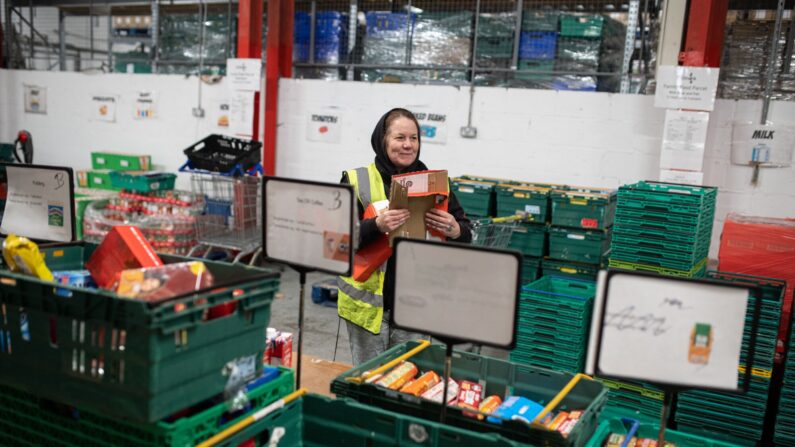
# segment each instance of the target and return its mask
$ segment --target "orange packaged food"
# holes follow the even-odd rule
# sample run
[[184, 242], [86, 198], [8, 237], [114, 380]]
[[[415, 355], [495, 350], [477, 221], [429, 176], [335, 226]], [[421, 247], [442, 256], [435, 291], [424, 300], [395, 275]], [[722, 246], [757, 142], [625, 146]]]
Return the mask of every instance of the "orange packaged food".
[[[502, 404], [502, 400], [498, 395], [493, 395], [488, 397], [482, 401], [479, 407], [479, 413], [491, 414]], [[480, 414], [477, 418], [481, 420], [485, 418], [484, 414]]]
[[412, 362], [403, 362], [392, 370], [374, 384], [394, 390], [398, 390], [405, 384], [413, 379], [418, 373], [418, 368]]
[[414, 395], [415, 396], [419, 396], [438, 383], [442, 381], [438, 374], [433, 371], [428, 371], [415, 380], [403, 386], [400, 390], [400, 392]]

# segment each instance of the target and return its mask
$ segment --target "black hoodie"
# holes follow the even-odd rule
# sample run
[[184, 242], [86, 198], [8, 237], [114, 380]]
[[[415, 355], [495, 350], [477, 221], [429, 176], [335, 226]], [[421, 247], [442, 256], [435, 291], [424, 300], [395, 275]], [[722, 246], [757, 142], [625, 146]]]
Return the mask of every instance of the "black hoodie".
[[[371, 136], [371, 145], [375, 155], [375, 165], [381, 176], [386, 196], [389, 198], [392, 175], [428, 170], [427, 166], [419, 160], [421, 145], [420, 137], [418, 134], [418, 150], [416, 159], [410, 166], [404, 169], [399, 169], [389, 160], [384, 143], [384, 138], [386, 134], [385, 123], [387, 116], [396, 109], [392, 109], [383, 115], [377, 123]], [[468, 243], [472, 240], [471, 224], [451, 188], [448, 200], [448, 211], [457, 221], [461, 230], [459, 237], [451, 240], [457, 242]], [[364, 211], [364, 205], [357, 201], [360, 222], [359, 239], [359, 248], [366, 246], [378, 239], [382, 234], [378, 229], [374, 219], [363, 219]], [[390, 293], [392, 279], [394, 275], [394, 260], [390, 258], [387, 265], [384, 288], [384, 311], [391, 310], [393, 299]], [[342, 173], [341, 183], [350, 183], [346, 172]], [[367, 181], [365, 178], [359, 181]]]

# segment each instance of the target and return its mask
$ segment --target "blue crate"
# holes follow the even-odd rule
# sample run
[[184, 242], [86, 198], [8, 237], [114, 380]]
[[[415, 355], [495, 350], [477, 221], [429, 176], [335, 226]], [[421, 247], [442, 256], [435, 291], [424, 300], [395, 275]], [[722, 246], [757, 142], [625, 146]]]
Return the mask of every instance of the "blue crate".
[[[347, 28], [348, 24], [347, 15], [340, 12], [331, 11], [316, 12], [315, 27], [315, 35], [316, 41], [321, 41], [339, 39], [347, 33]], [[294, 19], [294, 39], [295, 43], [308, 43], [310, 39], [310, 34], [311, 14], [304, 12], [296, 12]]]
[[230, 201], [207, 198], [205, 198], [205, 214], [212, 215], [218, 215], [226, 217], [230, 217], [232, 214], [232, 204]]
[[[315, 62], [322, 63], [337, 63], [342, 60], [346, 43], [329, 41], [330, 42], [316, 42], [315, 47]], [[309, 59], [309, 43], [295, 43], [293, 46], [293, 59], [297, 62], [307, 62]]]
[[[366, 15], [366, 34], [371, 37], [388, 36], [398, 31], [405, 31], [409, 22], [409, 15], [405, 13], [377, 12], [368, 12]], [[411, 26], [413, 27], [416, 21], [416, 14], [411, 14]]]
[[540, 60], [550, 60], [555, 59], [556, 55], [557, 39], [557, 32], [533, 31], [521, 33], [519, 53], [519, 58], [523, 59]]

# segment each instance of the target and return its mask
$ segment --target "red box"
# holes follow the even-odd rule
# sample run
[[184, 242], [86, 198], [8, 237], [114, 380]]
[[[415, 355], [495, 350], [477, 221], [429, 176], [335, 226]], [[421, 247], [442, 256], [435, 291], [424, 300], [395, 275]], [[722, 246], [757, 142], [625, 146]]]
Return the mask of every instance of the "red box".
[[263, 357], [263, 363], [269, 365], [281, 365], [290, 368], [292, 367], [292, 357], [293, 337], [292, 333], [280, 332], [272, 328], [268, 328], [266, 338], [266, 348]]
[[739, 273], [784, 280], [788, 283], [783, 302], [778, 347], [777, 351], [781, 353], [784, 349], [783, 342], [788, 334], [795, 287], [795, 219], [753, 217], [732, 213], [727, 216], [721, 237], [719, 256], [719, 271]]
[[85, 266], [90, 272], [96, 283], [100, 287], [108, 289], [115, 289], [116, 285], [123, 270], [150, 267], [158, 267], [164, 265], [162, 261], [144, 237], [140, 229], [134, 226], [114, 226], [89, 259]]

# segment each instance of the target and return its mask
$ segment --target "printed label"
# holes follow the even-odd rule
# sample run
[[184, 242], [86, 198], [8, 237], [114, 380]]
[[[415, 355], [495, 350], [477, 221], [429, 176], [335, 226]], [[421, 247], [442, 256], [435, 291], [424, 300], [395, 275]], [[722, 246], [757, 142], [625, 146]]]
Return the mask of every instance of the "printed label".
[[536, 205], [525, 205], [525, 212], [532, 214], [536, 214], [537, 215], [541, 213], [540, 208], [540, 206]]
[[582, 218], [581, 221], [581, 227], [586, 228], [592, 229], [598, 227], [598, 221], [597, 219], [587, 218]]

